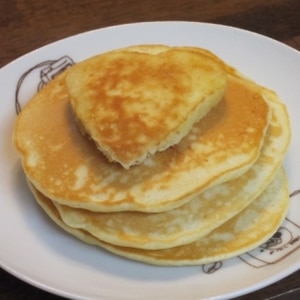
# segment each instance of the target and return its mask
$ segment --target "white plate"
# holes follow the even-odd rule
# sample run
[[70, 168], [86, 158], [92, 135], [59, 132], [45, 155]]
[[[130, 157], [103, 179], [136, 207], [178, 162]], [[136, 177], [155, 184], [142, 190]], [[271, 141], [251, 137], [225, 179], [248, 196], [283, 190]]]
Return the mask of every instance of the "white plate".
[[251, 78], [277, 92], [289, 108], [293, 137], [285, 164], [287, 170], [291, 192], [300, 189], [299, 175], [300, 169], [300, 141], [297, 136], [300, 125], [300, 107], [299, 103], [300, 91], [300, 53], [274, 40], [239, 29], [212, 24], [181, 22], [152, 22], [110, 27], [81, 34], [54, 43], [32, 52], [3, 67], [0, 71], [0, 118], [1, 122], [0, 131], [1, 146], [0, 191], [1, 195], [0, 208], [0, 259], [1, 267], [16, 276], [33, 285], [56, 294], [75, 299], [208, 299], [231, 298], [256, 290], [274, 282], [298, 270], [300, 266], [300, 194], [291, 197], [291, 207], [288, 216], [276, 237], [266, 245], [242, 256], [212, 265], [189, 267], [159, 267], [146, 265], [114, 256], [98, 248], [84, 244], [60, 230], [41, 211], [28, 190], [18, 157], [11, 142], [13, 126], [16, 115], [15, 107], [16, 101], [21, 107], [53, 75], [69, 65], [97, 53], [134, 44], [152, 43], [197, 46], [209, 49]]

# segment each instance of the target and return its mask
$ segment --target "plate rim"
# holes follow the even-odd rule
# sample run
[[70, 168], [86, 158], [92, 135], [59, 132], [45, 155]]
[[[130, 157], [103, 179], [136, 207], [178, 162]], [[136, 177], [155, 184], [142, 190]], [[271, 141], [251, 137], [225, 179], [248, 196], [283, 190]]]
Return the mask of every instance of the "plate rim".
[[[188, 21], [150, 21], [148, 22], [137, 22], [115, 25], [89, 30], [65, 37], [42, 46], [23, 55], [6, 64], [0, 68], [0, 74], [12, 65], [22, 63], [22, 60], [26, 59], [35, 53], [48, 48], [51, 46], [55, 47], [56, 44], [62, 43], [70, 39], [80, 39], [82, 36], [98, 34], [106, 30], [115, 30], [120, 28], [133, 27], [142, 25], [147, 26], [154, 24], [159, 25], [184, 24], [200, 26], [202, 25], [221, 28], [227, 30], [227, 29], [234, 30], [238, 32], [243, 32], [247, 34], [251, 34], [258, 37], [269, 40], [283, 46], [299, 55], [300, 60], [300, 52], [297, 50], [281, 42], [267, 36], [261, 35], [261, 34], [237, 27], [219, 24], [202, 22]], [[21, 280], [26, 282], [31, 285], [51, 293], [59, 295], [63, 297], [71, 297], [75, 299], [82, 299], [81, 297], [77, 298], [71, 293], [46, 285], [18, 272], [18, 271], [3, 263], [0, 255], [1, 267], [7, 272]], [[269, 280], [268, 283], [261, 285], [260, 289], [283, 278], [297, 271], [300, 267], [300, 258], [297, 266], [291, 266], [287, 269], [282, 270], [279, 274], [274, 280], [275, 281]], [[248, 287], [244, 294], [238, 293], [235, 297], [258, 290], [254, 285], [252, 288]], [[228, 296], [231, 296], [235, 293], [229, 293]]]

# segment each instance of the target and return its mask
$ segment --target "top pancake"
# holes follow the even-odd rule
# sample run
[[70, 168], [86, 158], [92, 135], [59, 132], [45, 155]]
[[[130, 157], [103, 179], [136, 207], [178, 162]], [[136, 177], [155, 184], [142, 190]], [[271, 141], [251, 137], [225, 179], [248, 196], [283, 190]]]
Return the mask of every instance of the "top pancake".
[[221, 100], [224, 94], [226, 86], [226, 73], [221, 63], [200, 52], [193, 52], [183, 48], [174, 48], [153, 46], [135, 47], [113, 51], [92, 57], [70, 68], [66, 77], [66, 84], [73, 110], [80, 126], [96, 143], [99, 149], [108, 157], [109, 161], [119, 162], [123, 167], [128, 168], [145, 160], [148, 155], [163, 150], [179, 142], [190, 130], [195, 122], [207, 114], [209, 110]]

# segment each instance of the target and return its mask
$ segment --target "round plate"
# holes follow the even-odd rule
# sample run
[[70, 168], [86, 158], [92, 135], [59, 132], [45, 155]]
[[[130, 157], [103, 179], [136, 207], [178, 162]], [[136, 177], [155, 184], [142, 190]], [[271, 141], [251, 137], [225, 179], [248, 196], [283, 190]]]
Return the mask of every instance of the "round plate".
[[[0, 70], [0, 103], [1, 175], [0, 190], [1, 194], [0, 209], [0, 259], [1, 267], [26, 282], [55, 294], [75, 299], [174, 299], [231, 298], [256, 290], [283, 278], [300, 268], [300, 213], [299, 175], [300, 167], [300, 139], [295, 138], [300, 127], [299, 83], [300, 73], [300, 55], [297, 51], [269, 38], [239, 29], [213, 24], [186, 22], [151, 22], [130, 24], [105, 28], [77, 35], [51, 44], [30, 53], [12, 62]], [[113, 49], [136, 44], [150, 44], [159, 44], [196, 46], [209, 49], [243, 73], [257, 82], [276, 91], [289, 109], [292, 131], [294, 135], [285, 163], [290, 186], [291, 203], [288, 215], [278, 232], [269, 242], [255, 250], [235, 258], [209, 265], [189, 267], [160, 267], [147, 265], [115, 256], [101, 249], [83, 243], [59, 229], [39, 208], [28, 189], [19, 158], [12, 144], [13, 126], [17, 113], [35, 92], [64, 69], [92, 55]]]

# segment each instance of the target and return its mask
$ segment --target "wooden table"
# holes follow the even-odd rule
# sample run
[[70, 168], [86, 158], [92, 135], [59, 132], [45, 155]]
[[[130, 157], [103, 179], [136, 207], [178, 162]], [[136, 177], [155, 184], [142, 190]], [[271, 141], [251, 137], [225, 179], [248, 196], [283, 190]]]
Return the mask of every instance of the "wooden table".
[[[256, 0], [183, 0], [179, 1], [169, 0], [152, 0], [148, 1], [126, 0], [104, 0], [100, 1], [94, 0], [68, 1], [56, 0], [49, 1], [27, 0], [14, 0], [10, 1], [0, 0], [0, 67], [26, 53], [56, 40], [75, 34], [97, 28], [126, 23], [146, 21], [171, 20], [178, 20], [208, 22], [229, 25], [257, 32], [278, 40], [300, 50], [300, 0], [270, 0], [266, 1]], [[0, 299], [63, 299], [60, 297], [49, 294], [24, 283], [0, 269]], [[300, 270], [285, 279], [268, 287], [248, 295], [243, 296], [237, 299], [268, 299], [279, 296], [275, 299], [300, 299]]]

